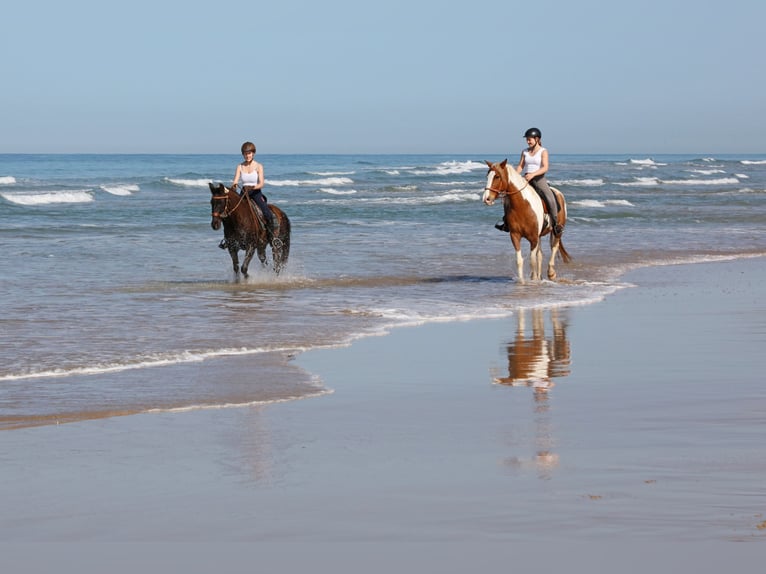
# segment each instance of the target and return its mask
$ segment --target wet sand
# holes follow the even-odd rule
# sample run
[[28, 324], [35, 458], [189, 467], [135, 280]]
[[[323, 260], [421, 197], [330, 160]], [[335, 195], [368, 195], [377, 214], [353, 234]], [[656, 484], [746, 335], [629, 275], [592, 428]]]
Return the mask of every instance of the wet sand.
[[360, 341], [348, 348], [310, 352], [296, 359], [299, 366], [320, 376], [334, 392], [321, 397], [254, 408], [140, 415], [0, 432], [0, 546], [2, 571], [48, 571], [68, 563], [83, 571], [124, 567], [126, 572], [163, 563], [193, 571], [262, 566], [281, 571], [459, 571], [527, 567], [566, 572], [611, 571], [742, 571], [759, 568], [766, 543], [766, 387], [763, 356], [766, 346], [765, 258], [639, 270], [625, 279], [636, 284], [595, 305], [523, 313], [508, 319], [422, 326]]

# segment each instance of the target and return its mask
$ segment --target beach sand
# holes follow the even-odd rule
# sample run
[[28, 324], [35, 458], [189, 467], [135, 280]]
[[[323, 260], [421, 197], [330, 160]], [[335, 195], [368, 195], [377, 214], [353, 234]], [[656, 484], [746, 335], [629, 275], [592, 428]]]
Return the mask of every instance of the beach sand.
[[258, 407], [138, 415], [0, 432], [1, 571], [54, 571], [64, 564], [77, 565], [73, 571], [166, 570], [181, 566], [187, 571], [436, 571], [513, 569], [570, 572], [747, 571], [760, 569], [766, 546], [766, 384], [763, 373], [766, 344], [766, 258], [644, 269], [630, 273], [625, 280], [636, 285], [589, 306], [531, 311], [505, 319], [425, 325], [358, 341], [348, 348], [312, 351], [297, 358], [297, 365], [318, 376], [335, 392], [319, 397]]

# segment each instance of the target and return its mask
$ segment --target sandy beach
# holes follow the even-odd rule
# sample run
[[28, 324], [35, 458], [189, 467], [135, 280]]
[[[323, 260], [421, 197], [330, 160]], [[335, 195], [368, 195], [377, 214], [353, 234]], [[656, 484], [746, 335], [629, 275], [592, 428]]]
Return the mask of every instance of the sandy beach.
[[0, 432], [1, 565], [4, 572], [52, 571], [65, 562], [84, 572], [124, 566], [128, 572], [167, 560], [167, 569], [182, 560], [187, 571], [213, 571], [225, 565], [267, 571], [487, 571], [495, 568], [570, 572], [615, 571], [748, 571], [760, 567], [766, 541], [766, 451], [763, 446], [766, 411], [763, 354], [766, 347], [766, 258], [641, 269], [624, 278], [634, 285], [593, 305], [533, 311], [507, 319], [425, 325], [357, 341], [348, 348], [313, 351], [296, 358], [297, 366], [320, 377], [332, 394], [260, 407], [139, 415]]

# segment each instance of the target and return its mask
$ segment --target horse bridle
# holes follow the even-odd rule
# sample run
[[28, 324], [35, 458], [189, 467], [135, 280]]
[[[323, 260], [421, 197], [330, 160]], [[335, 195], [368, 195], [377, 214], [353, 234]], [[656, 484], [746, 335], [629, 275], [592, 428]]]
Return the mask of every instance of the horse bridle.
[[485, 187], [484, 190], [492, 192], [501, 197], [513, 195], [517, 193], [520, 193], [529, 186], [530, 182], [526, 180], [526, 184], [523, 187], [512, 192], [507, 191], [507, 189], [503, 190], [493, 189], [495, 188]]
[[225, 199], [226, 201], [223, 212], [219, 213], [214, 210], [211, 214], [213, 218], [224, 219], [236, 210], [239, 206], [246, 194], [241, 194], [239, 200], [233, 209], [229, 210], [229, 195], [228, 193], [224, 195], [213, 195], [212, 198], [214, 200], [220, 200]]

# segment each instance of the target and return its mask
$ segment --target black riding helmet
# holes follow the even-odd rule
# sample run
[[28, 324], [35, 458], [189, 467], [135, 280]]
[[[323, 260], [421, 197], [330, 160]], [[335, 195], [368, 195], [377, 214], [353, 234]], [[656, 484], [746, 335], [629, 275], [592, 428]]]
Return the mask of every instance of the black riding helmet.
[[533, 127], [527, 130], [524, 135], [524, 138], [541, 138], [541, 131], [538, 129]]

